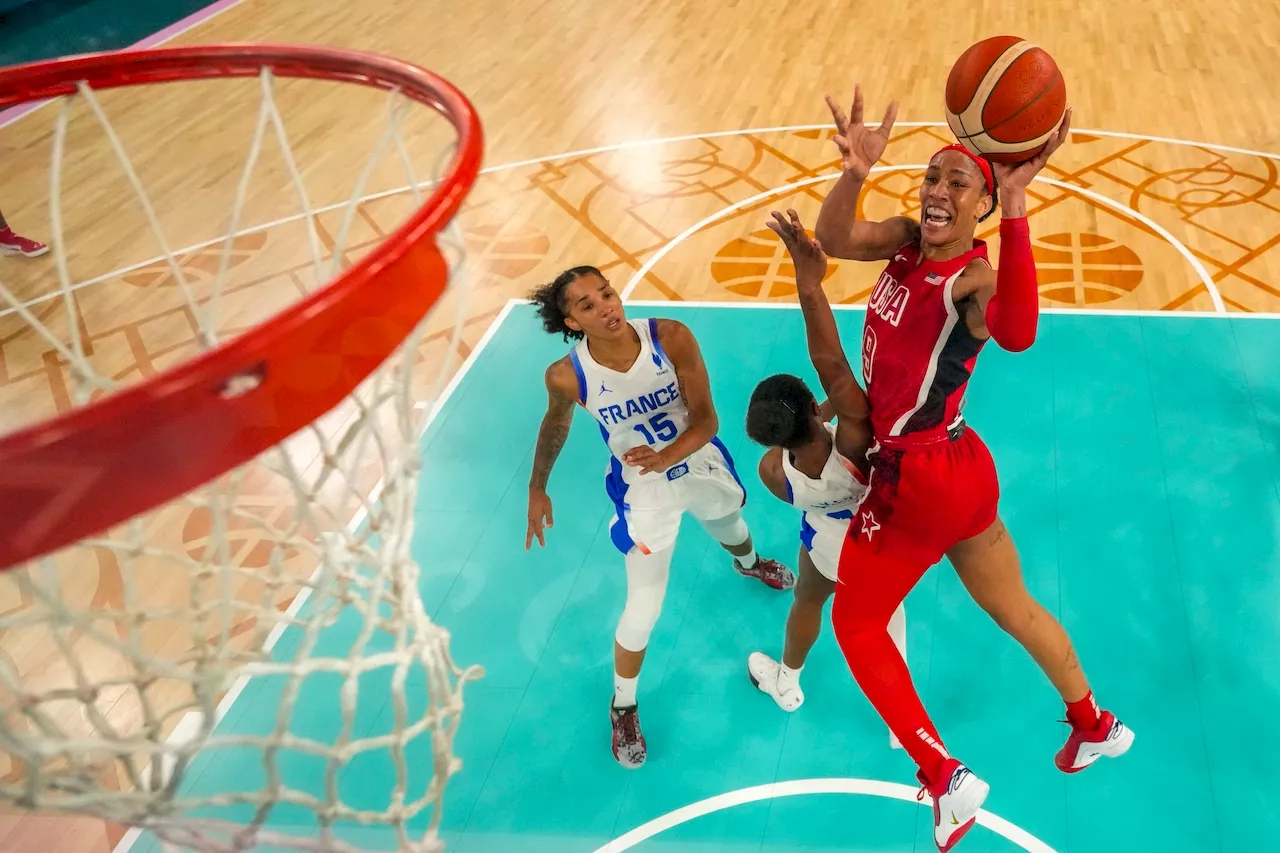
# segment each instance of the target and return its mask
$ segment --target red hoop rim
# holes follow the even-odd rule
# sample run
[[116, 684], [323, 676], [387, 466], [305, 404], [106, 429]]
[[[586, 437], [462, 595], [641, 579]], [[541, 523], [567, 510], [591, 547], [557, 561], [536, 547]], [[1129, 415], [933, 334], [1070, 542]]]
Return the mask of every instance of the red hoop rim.
[[[445, 290], [450, 272], [434, 238], [457, 212], [479, 173], [483, 144], [482, 126], [471, 102], [446, 79], [410, 63], [370, 53], [307, 46], [232, 44], [166, 48], [85, 55], [0, 69], [0, 109], [75, 93], [81, 81], [98, 90], [158, 83], [258, 76], [265, 67], [280, 77], [323, 79], [394, 91], [439, 112], [455, 126], [459, 136], [453, 160], [429, 197], [383, 244], [321, 288], [231, 340], [155, 376], [86, 405], [0, 437], [0, 570], [11, 568], [97, 534], [178, 497], [255, 458], [332, 409], [397, 349]], [[258, 383], [250, 391], [232, 391], [231, 381], [249, 376]]]

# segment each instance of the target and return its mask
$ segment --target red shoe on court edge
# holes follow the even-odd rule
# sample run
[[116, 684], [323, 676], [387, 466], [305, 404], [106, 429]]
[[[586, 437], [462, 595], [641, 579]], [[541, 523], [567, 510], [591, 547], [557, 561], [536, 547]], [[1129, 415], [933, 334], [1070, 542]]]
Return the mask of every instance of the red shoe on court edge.
[[1064, 773], [1075, 773], [1085, 769], [1101, 757], [1115, 758], [1127, 752], [1134, 740], [1134, 733], [1109, 711], [1101, 711], [1097, 726], [1088, 730], [1073, 727], [1066, 743], [1056, 755], [1055, 764]]

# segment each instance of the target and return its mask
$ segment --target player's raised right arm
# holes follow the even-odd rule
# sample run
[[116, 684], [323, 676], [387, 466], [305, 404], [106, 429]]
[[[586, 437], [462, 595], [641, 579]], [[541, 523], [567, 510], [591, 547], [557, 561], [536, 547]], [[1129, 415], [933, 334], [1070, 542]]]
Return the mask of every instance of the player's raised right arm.
[[552, 364], [546, 371], [545, 382], [548, 393], [548, 406], [539, 430], [529, 485], [528, 524], [526, 540], [526, 551], [530, 548], [534, 537], [545, 548], [544, 529], [553, 526], [552, 505], [546, 490], [551, 470], [567, 438], [572, 422], [573, 408], [577, 400], [577, 379], [569, 360], [563, 359]]
[[850, 116], [846, 117], [839, 105], [828, 95], [826, 101], [836, 124], [837, 134], [833, 139], [840, 151], [843, 173], [823, 203], [815, 228], [815, 235], [828, 255], [841, 258], [866, 261], [889, 260], [899, 248], [918, 237], [919, 224], [908, 217], [901, 216], [881, 221], [857, 220], [857, 202], [872, 167], [884, 152], [899, 107], [895, 100], [888, 107], [881, 125], [873, 131], [863, 123], [863, 100], [861, 89], [857, 85]]
[[857, 382], [842, 345], [832, 309], [822, 288], [827, 262], [823, 248], [818, 241], [808, 235], [795, 210], [789, 210], [786, 217], [775, 210], [768, 227], [780, 236], [787, 247], [795, 266], [798, 297], [803, 314], [810, 357], [832, 409], [840, 421], [869, 424], [870, 408], [865, 392]]

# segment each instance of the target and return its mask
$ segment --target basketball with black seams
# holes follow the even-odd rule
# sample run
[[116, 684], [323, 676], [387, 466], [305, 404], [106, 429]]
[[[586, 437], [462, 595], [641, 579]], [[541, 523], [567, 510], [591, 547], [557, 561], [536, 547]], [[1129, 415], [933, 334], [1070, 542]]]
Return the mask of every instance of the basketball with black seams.
[[947, 123], [959, 142], [972, 152], [999, 163], [1017, 163], [1034, 157], [1045, 145], [1062, 120], [1067, 106], [1066, 84], [1058, 65], [1046, 50], [1019, 36], [997, 36], [975, 43], [957, 59], [948, 76], [945, 93]]

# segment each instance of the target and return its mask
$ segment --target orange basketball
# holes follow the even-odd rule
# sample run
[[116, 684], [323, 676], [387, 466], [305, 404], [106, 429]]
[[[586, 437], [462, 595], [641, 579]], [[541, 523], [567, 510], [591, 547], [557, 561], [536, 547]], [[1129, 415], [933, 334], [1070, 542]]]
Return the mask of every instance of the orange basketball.
[[1040, 151], [1062, 119], [1067, 105], [1065, 82], [1055, 60], [1043, 49], [1017, 36], [997, 36], [978, 42], [965, 51], [953, 65], [946, 84], [945, 99], [948, 124], [959, 142], [971, 151], [996, 162], [1015, 163], [1028, 159]]

